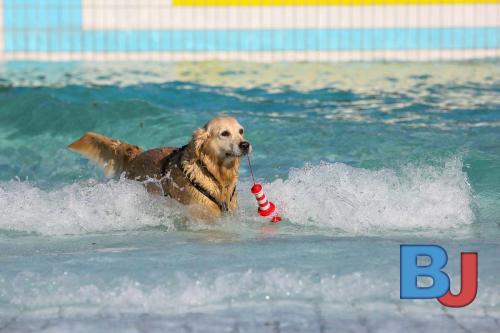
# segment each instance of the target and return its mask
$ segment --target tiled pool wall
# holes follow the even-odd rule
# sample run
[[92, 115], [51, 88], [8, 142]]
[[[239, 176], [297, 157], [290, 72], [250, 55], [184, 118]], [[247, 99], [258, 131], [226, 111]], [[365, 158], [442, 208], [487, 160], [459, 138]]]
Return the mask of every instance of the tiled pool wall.
[[261, 61], [300, 60], [353, 61], [360, 60], [436, 60], [498, 58], [500, 54], [500, 0], [262, 0], [0, 0], [0, 60], [156, 60], [208, 60], [212, 59]]

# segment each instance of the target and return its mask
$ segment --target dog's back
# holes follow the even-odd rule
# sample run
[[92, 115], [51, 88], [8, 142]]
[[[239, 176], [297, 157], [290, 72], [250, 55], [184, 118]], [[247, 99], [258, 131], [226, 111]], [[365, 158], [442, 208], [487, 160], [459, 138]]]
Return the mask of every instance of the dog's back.
[[138, 180], [145, 180], [145, 178], [161, 178], [162, 174], [162, 167], [164, 163], [165, 158], [170, 155], [177, 149], [174, 147], [162, 147], [149, 150], [138, 155], [134, 160], [130, 162], [127, 169], [125, 170], [128, 178]]

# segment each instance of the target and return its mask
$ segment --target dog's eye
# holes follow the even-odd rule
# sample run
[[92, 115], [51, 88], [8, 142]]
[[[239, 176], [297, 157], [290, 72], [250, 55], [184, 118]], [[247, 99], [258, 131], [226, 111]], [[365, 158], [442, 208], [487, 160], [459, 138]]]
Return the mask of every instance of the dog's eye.
[[226, 137], [230, 135], [229, 131], [223, 131], [221, 134], [221, 135]]
[[244, 131], [245, 130], [241, 129], [239, 131], [240, 135], [243, 135]]

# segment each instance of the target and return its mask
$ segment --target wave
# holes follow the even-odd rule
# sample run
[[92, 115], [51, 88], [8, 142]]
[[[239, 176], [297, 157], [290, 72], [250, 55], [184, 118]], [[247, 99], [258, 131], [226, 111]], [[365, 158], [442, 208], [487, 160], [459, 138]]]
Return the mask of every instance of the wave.
[[[376, 171], [352, 167], [341, 163], [328, 163], [291, 170], [287, 180], [280, 179], [264, 184], [267, 194], [277, 205], [285, 220], [293, 226], [308, 226], [330, 230], [339, 230], [351, 233], [363, 233], [388, 230], [404, 230], [421, 228], [446, 229], [471, 224], [474, 220], [472, 191], [460, 159], [456, 158], [447, 161], [441, 166], [426, 166], [408, 165], [398, 170], [385, 169]], [[75, 234], [128, 230], [160, 226], [174, 231], [176, 222], [183, 218], [183, 209], [172, 203], [165, 204], [165, 199], [148, 194], [141, 184], [125, 180], [112, 180], [102, 183], [90, 180], [66, 185], [58, 189], [44, 190], [31, 183], [18, 181], [0, 182], [0, 208], [3, 216], [0, 222], [0, 229], [25, 232], [33, 232], [48, 235]], [[249, 193], [250, 183], [239, 184], [240, 210], [236, 217], [242, 224], [250, 219], [254, 226], [256, 201]]]
[[[116, 278], [112, 280], [99, 280], [82, 284], [82, 275], [66, 272], [53, 276], [49, 279], [40, 274], [29, 272], [20, 273], [9, 283], [4, 281], [2, 290], [14, 290], [8, 296], [13, 304], [33, 309], [40, 307], [53, 307], [69, 305], [93, 305], [123, 309], [139, 309], [150, 312], [173, 311], [192, 311], [192, 307], [222, 305], [235, 300], [239, 302], [251, 301], [308, 300], [315, 299], [332, 303], [343, 303], [347, 299], [367, 301], [394, 294], [393, 288], [385, 280], [371, 277], [357, 272], [340, 276], [328, 274], [321, 275], [301, 272], [291, 272], [278, 267], [267, 271], [217, 272], [210, 271], [196, 276], [192, 276], [178, 272], [156, 285], [151, 286], [129, 278]], [[23, 281], [22, 285], [31, 286], [28, 288], [12, 288], [8, 285], [20, 286], [19, 281]], [[392, 300], [397, 300], [396, 295]]]
[[[336, 305], [360, 308], [365, 306], [370, 310], [373, 302], [387, 306], [400, 303], [398, 288], [397, 274], [391, 274], [386, 277], [376, 277], [371, 274], [356, 272], [341, 275], [291, 271], [281, 268], [275, 268], [263, 271], [249, 270], [233, 272], [209, 271], [194, 275], [178, 272], [168, 276], [153, 285], [143, 281], [129, 278], [97, 279], [86, 273], [54, 272], [49, 278], [44, 274], [29, 272], [18, 273], [11, 281], [0, 280], [0, 288], [5, 291], [4, 297], [8, 298], [12, 304], [22, 308], [32, 310], [42, 308], [73, 307], [91, 307], [106, 311], [127, 310], [152, 313], [176, 313], [191, 312], [195, 309], [207, 309], [248, 303], [293, 302], [301, 303], [324, 302], [331, 306]], [[496, 306], [500, 298], [498, 283], [489, 278], [484, 289], [489, 291], [479, 296], [474, 304]], [[429, 307], [441, 308], [438, 302], [409, 303], [411, 307], [419, 306], [427, 311]], [[483, 313], [481, 309], [476, 307], [476, 311]]]
[[77, 234], [136, 229], [152, 226], [163, 226], [167, 229], [173, 229], [175, 220], [183, 212], [179, 209], [165, 209], [164, 199], [148, 194], [141, 184], [123, 180], [110, 180], [105, 183], [98, 183], [91, 180], [85, 182], [70, 184], [58, 189], [48, 190], [43, 190], [36, 186], [27, 182], [12, 181], [0, 183], [0, 207], [3, 217], [0, 221], [0, 229], [27, 232], [34, 232], [47, 235]]
[[356, 168], [340, 163], [325, 163], [318, 166], [311, 166], [290, 171], [288, 180], [276, 180], [268, 186], [269, 196], [274, 198], [288, 219], [295, 224], [339, 229], [350, 232], [361, 232], [369, 230], [428, 228], [445, 229], [473, 223], [474, 218], [472, 193], [466, 173], [462, 171], [463, 162], [458, 158], [454, 158], [445, 162], [443, 166], [425, 166], [407, 165], [398, 171], [386, 169], [377, 171]]

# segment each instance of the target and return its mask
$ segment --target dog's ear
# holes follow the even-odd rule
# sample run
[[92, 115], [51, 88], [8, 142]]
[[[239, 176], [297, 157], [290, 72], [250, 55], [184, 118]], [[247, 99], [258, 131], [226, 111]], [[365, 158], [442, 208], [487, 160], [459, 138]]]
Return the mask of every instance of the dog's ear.
[[205, 129], [207, 128], [198, 128], [198, 129], [194, 131], [192, 140], [194, 147], [194, 149], [196, 156], [200, 156], [201, 152], [202, 152], [203, 146], [206, 141], [209, 137], [209, 132]]

